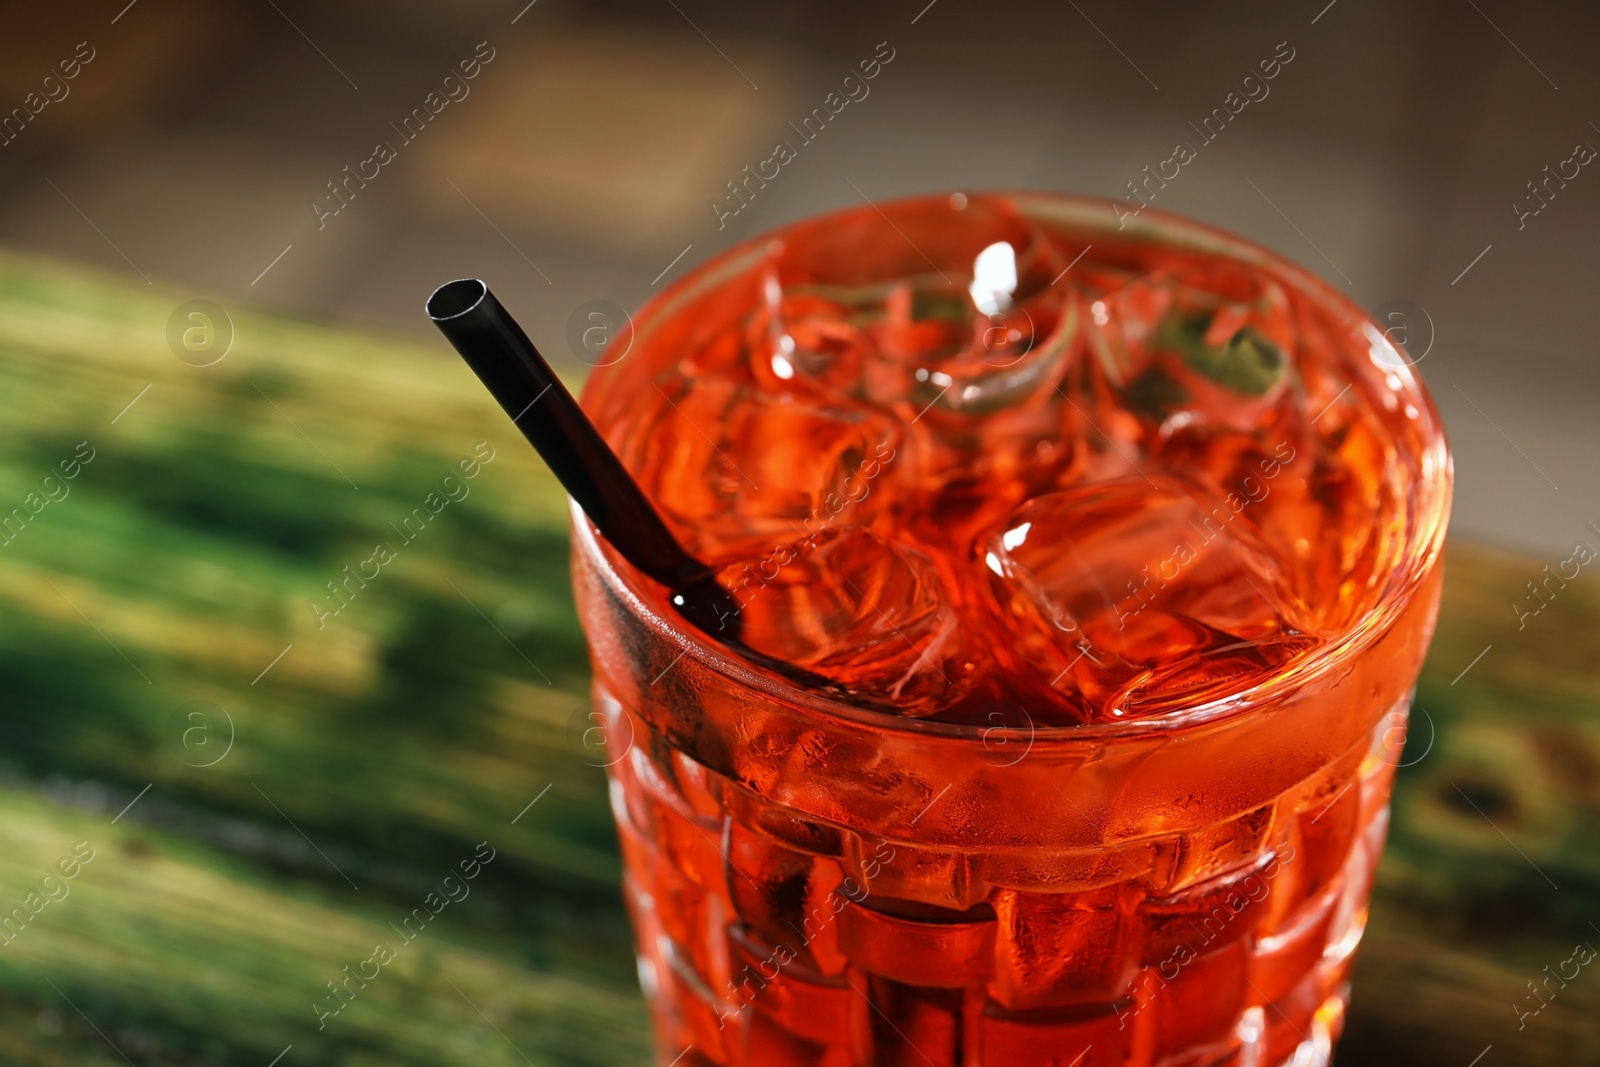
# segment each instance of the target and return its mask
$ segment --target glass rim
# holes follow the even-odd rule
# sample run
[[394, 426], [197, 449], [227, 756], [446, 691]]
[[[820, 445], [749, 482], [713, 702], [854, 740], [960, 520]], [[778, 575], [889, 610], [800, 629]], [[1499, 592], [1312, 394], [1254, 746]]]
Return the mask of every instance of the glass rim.
[[[976, 195], [1009, 199], [1025, 217], [1039, 217], [1088, 231], [1111, 231], [1181, 249], [1215, 253], [1269, 268], [1305, 296], [1364, 325], [1371, 344], [1385, 346], [1396, 359], [1384, 369], [1400, 378], [1417, 402], [1418, 420], [1425, 420], [1425, 447], [1417, 456], [1416, 524], [1407, 531], [1402, 554], [1373, 607], [1346, 631], [1314, 649], [1282, 671], [1242, 690], [1157, 714], [1107, 722], [1038, 726], [1001, 726], [931, 720], [885, 713], [820, 694], [763, 672], [668, 611], [659, 610], [634, 570], [601, 545], [596, 529], [575, 501], [569, 500], [575, 551], [581, 551], [601, 581], [635, 617], [707, 668], [743, 688], [828, 716], [882, 731], [974, 741], [1083, 742], [1142, 735], [1157, 736], [1226, 719], [1274, 703], [1358, 656], [1384, 635], [1412, 601], [1442, 553], [1452, 487], [1452, 463], [1441, 421], [1430, 395], [1408, 361], [1401, 358], [1368, 313], [1316, 275], [1253, 242], [1199, 222], [1150, 207], [1118, 226], [1115, 200], [1075, 194], [980, 189]], [[814, 224], [869, 208], [848, 208], [802, 218], [724, 249], [675, 281], [633, 315], [635, 342], [707, 286], [739, 273], [792, 227]], [[889, 200], [886, 206], [936, 202], [952, 193]], [[1437, 460], [1429, 478], [1428, 452]]]

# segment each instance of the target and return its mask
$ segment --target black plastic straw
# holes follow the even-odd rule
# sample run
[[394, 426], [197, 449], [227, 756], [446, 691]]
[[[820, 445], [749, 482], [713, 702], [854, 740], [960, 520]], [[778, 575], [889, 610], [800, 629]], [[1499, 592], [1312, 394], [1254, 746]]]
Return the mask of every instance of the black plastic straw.
[[480, 279], [460, 279], [440, 286], [426, 302], [427, 313], [550, 467], [562, 485], [625, 560], [670, 591], [675, 607], [700, 629], [731, 644], [740, 641], [741, 623], [738, 601], [716, 581], [711, 568], [683, 549], [632, 477], [526, 335]]
[[797, 684], [867, 706], [876, 704], [832, 680], [744, 645], [740, 602], [715, 579], [713, 569], [687, 552], [668, 529], [656, 509], [526, 335], [480, 279], [459, 279], [439, 287], [424, 305], [429, 316], [551, 468], [565, 489], [626, 561], [669, 590], [669, 600], [685, 619], [745, 658]]

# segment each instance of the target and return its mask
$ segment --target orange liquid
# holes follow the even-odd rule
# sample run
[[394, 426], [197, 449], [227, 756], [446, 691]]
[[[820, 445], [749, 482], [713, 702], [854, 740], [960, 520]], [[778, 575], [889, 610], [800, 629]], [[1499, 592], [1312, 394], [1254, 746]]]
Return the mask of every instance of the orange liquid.
[[[915, 201], [833, 216], [729, 253], [641, 314], [633, 352], [592, 380], [587, 406], [676, 531], [742, 599], [747, 642], [847, 686], [859, 710], [814, 701], [684, 636], [660, 595], [582, 528], [574, 566], [611, 752], [613, 794], [641, 960], [664, 1064], [1267, 1065], [1324, 1063], [1339, 1029], [1411, 687], [1433, 625], [1449, 469], [1434, 414], [1403, 358], [1337, 297], [1265, 254], [1177, 223], [1162, 242], [1109, 230], [1079, 201], [977, 198]], [[1006, 264], [986, 272], [978, 253], [1002, 242]]]

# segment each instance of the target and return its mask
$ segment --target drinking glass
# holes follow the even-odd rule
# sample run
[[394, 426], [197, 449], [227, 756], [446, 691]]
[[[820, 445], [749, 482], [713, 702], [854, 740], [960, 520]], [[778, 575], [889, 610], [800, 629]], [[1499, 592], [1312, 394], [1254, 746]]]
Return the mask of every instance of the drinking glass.
[[[575, 592], [594, 667], [593, 697], [625, 867], [623, 883], [661, 1065], [1054, 1067], [1325, 1064], [1343, 1024], [1350, 968], [1387, 826], [1389, 793], [1413, 687], [1437, 613], [1451, 474], [1440, 423], [1409, 362], [1357, 308], [1309, 274], [1242, 240], [1149, 210], [1131, 235], [1103, 200], [1017, 193], [1008, 200], [1023, 217], [1089, 244], [1134, 240], [1187, 256], [1242, 262], [1267, 273], [1330, 324], [1324, 355], [1390, 391], [1388, 448], [1415, 478], [1406, 500], [1374, 496], [1390, 562], [1372, 606], [1333, 639], [1245, 691], [1130, 720], [1042, 726], [1027, 715], [955, 723], [889, 714], [809, 692], [753, 667], [691, 627], [573, 511]], [[594, 374], [583, 399], [604, 432], [623, 417], [640, 379], [622, 373], [629, 359], [668, 363], [730, 286], [759, 273], [777, 241], [796, 246], [865, 224], [869, 208], [807, 223], [732, 249], [693, 272], [637, 315], [630, 356]], [[955, 219], [929, 199], [884, 206], [900, 241], [933, 250]]]

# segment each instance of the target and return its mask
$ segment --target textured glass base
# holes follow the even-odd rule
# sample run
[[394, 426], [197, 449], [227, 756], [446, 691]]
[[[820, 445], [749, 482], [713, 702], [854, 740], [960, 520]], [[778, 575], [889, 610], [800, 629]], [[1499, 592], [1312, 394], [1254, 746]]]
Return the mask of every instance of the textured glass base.
[[654, 1014], [660, 1064], [768, 1067], [1104, 1067], [1265, 1067], [1325, 1065], [1343, 1023], [1350, 959], [1365, 927], [1367, 896], [1386, 832], [1395, 739], [1406, 719], [1405, 701], [1381, 719], [1370, 740], [1264, 806], [1196, 832], [1087, 852], [968, 853], [929, 849], [801, 819], [676, 751], [600, 692], [597, 702], [634, 746], [611, 769], [612, 800], [625, 854], [625, 890], [638, 938], [640, 977]]

